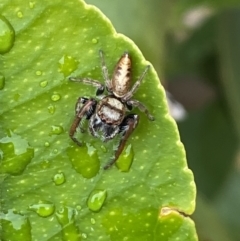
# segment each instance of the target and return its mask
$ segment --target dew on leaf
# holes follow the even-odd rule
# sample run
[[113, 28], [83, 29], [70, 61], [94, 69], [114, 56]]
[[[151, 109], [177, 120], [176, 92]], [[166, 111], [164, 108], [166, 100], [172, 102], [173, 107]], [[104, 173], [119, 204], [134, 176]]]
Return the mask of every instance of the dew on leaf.
[[56, 109], [57, 108], [53, 105], [49, 105], [48, 107], [48, 111], [50, 114], [54, 114]]
[[49, 134], [50, 136], [55, 135], [59, 135], [63, 133], [63, 131], [64, 131], [62, 126], [58, 125], [53, 125], [52, 127], [51, 125], [51, 130]]
[[29, 3], [29, 8], [33, 9], [36, 3], [31, 1]]
[[134, 158], [134, 154], [133, 149], [131, 144], [130, 143], [127, 147], [126, 146], [118, 159], [116, 163], [117, 168], [121, 171], [124, 172], [128, 172], [131, 166], [132, 162]]
[[2, 90], [4, 88], [5, 84], [5, 79], [4, 74], [3, 76], [0, 72], [0, 90]]
[[91, 218], [91, 223], [93, 224], [97, 223], [96, 222], [94, 218]]
[[49, 147], [50, 145], [50, 143], [49, 142], [45, 142], [44, 145], [45, 147]]
[[58, 68], [59, 72], [63, 74], [64, 76], [65, 77], [70, 75], [73, 71], [77, 69], [79, 62], [74, 58], [70, 56], [66, 55], [65, 55], [59, 60], [58, 64], [59, 62]]
[[21, 94], [18, 93], [14, 94], [13, 99], [16, 101], [18, 101], [20, 97], [20, 95]]
[[93, 190], [89, 196], [87, 201], [87, 205], [90, 210], [95, 212], [99, 211], [102, 207], [105, 200], [107, 196], [107, 194], [106, 190], [96, 189], [94, 190]]
[[1, 227], [4, 232], [1, 232], [1, 236], [2, 240], [4, 240], [19, 241], [19, 237], [21, 237], [21, 240], [27, 241], [31, 241], [32, 240], [31, 235], [31, 226], [29, 221], [27, 217], [14, 212], [14, 211], [9, 209], [7, 213], [1, 213], [0, 211], [0, 219]]
[[55, 101], [59, 101], [61, 99], [61, 95], [56, 93], [51, 96], [51, 100], [55, 102]]
[[53, 214], [55, 209], [55, 205], [51, 202], [47, 201], [40, 201], [36, 204], [33, 204], [28, 207], [28, 209], [35, 212], [41, 217], [47, 217]]
[[83, 143], [81, 147], [76, 145], [68, 147], [67, 150], [67, 154], [71, 162], [74, 169], [84, 177], [87, 178], [91, 178], [97, 175], [98, 172], [100, 168], [100, 164], [98, 156], [97, 151], [94, 147], [89, 144], [87, 144]]
[[18, 18], [22, 18], [23, 17], [23, 13], [20, 11], [18, 11], [17, 14]]
[[78, 230], [76, 226], [74, 218], [75, 214], [74, 209], [73, 209], [69, 207], [63, 207], [62, 209], [57, 211], [56, 214], [57, 219], [62, 228], [61, 230], [62, 234], [62, 239], [60, 240], [66, 241], [70, 241], [68, 240], [75, 241], [80, 241], [81, 239], [81, 235]]
[[92, 43], [96, 44], [97, 42], [98, 44], [98, 40], [94, 38], [92, 39]]
[[15, 32], [12, 26], [6, 18], [0, 15], [0, 54], [8, 53], [13, 46], [15, 39]]
[[48, 81], [44, 80], [46, 81], [41, 81], [39, 85], [41, 85], [39, 86], [43, 88], [46, 87], [48, 85]]
[[34, 73], [38, 76], [41, 76], [42, 75], [42, 71], [39, 70]]
[[56, 185], [60, 185], [64, 183], [65, 181], [65, 176], [63, 172], [59, 173], [58, 173], [53, 176], [53, 181], [55, 184]]
[[0, 139], [0, 148], [2, 152], [2, 154], [0, 157], [1, 162], [0, 163], [0, 173], [6, 173], [14, 175], [18, 175], [22, 173], [30, 162], [34, 156], [34, 149], [30, 146], [29, 145], [27, 141], [20, 136], [11, 132], [10, 131], [9, 135]]
[[82, 234], [81, 236], [85, 239], [87, 238], [87, 234], [83, 233]]

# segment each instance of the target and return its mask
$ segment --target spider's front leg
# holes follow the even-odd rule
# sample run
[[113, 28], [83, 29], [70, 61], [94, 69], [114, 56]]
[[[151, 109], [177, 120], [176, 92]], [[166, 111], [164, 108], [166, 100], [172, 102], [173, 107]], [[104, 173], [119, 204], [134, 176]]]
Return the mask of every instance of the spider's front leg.
[[[81, 142], [80, 142], [74, 137], [74, 133], [75, 135], [77, 129], [84, 117], [86, 117], [86, 119], [89, 119], [91, 117], [95, 110], [97, 103], [98, 102], [94, 99], [93, 98], [89, 99], [82, 97], [84, 98], [79, 98], [76, 105], [76, 115], [74, 120], [71, 126], [69, 133], [70, 138], [77, 144], [80, 146], [81, 146]], [[81, 109], [80, 107], [81, 105]]]
[[99, 81], [88, 78], [83, 78], [73, 77], [69, 77], [69, 80], [75, 82], [81, 82], [85, 84], [91, 85], [97, 88], [96, 94], [97, 96], [103, 94], [105, 87], [104, 85], [99, 82]]
[[118, 145], [117, 149], [114, 154], [114, 156], [110, 161], [110, 162], [105, 165], [104, 168], [106, 170], [112, 166], [117, 160], [122, 152], [127, 141], [129, 137], [136, 127], [139, 121], [139, 116], [135, 114], [130, 114], [126, 116], [120, 126], [119, 134], [120, 133], [122, 133], [122, 137]]

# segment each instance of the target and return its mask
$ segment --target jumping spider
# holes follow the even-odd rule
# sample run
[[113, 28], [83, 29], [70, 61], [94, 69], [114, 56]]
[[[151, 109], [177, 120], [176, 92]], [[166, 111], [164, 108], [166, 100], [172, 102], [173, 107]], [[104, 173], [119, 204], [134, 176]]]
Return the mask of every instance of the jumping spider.
[[[151, 66], [147, 66], [140, 77], [130, 89], [131, 75], [131, 60], [129, 55], [126, 51], [119, 60], [113, 73], [112, 79], [109, 79], [108, 70], [105, 63], [103, 52], [100, 49], [99, 53], [101, 61], [102, 71], [105, 82], [104, 84], [100, 83], [99, 81], [88, 78], [84, 78], [70, 77], [69, 80], [76, 82], [80, 82], [91, 85], [97, 88], [96, 95], [100, 97], [99, 101], [93, 98], [80, 97], [76, 104], [76, 115], [69, 132], [70, 138], [81, 147], [81, 143], [74, 136], [74, 135], [79, 125], [82, 132], [84, 132], [82, 125], [84, 118], [89, 120], [89, 130], [92, 136], [96, 137], [100, 137], [104, 142], [114, 138], [117, 134], [121, 134], [122, 136], [112, 159], [104, 167], [105, 171], [107, 169], [115, 163], [123, 150], [127, 140], [139, 122], [139, 116], [136, 114], [130, 114], [126, 115], [126, 112], [132, 109], [132, 107], [138, 107], [140, 111], [144, 112], [147, 116], [149, 120], [153, 121], [154, 117], [149, 112], [147, 108], [140, 102], [137, 100], [131, 98], [137, 90], [150, 67]], [[102, 96], [102, 95], [106, 87], [108, 95]]]

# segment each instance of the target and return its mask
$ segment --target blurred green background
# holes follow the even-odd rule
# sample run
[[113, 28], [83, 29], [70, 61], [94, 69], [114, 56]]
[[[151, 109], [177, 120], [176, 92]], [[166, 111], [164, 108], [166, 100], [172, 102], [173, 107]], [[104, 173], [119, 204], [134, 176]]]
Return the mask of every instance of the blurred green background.
[[240, 129], [240, 1], [215, 0], [203, 1], [183, 0], [179, 1], [173, 0], [124, 0], [120, 1], [98, 0], [86, 0], [87, 3], [95, 5], [111, 20], [117, 31], [131, 38], [139, 47], [145, 56], [153, 65], [157, 71], [162, 83], [175, 99], [183, 105], [187, 112], [186, 118], [178, 122], [181, 139], [186, 149], [189, 167], [193, 170], [198, 190], [197, 203], [197, 209], [193, 216], [200, 241], [240, 241], [240, 151], [239, 147]]

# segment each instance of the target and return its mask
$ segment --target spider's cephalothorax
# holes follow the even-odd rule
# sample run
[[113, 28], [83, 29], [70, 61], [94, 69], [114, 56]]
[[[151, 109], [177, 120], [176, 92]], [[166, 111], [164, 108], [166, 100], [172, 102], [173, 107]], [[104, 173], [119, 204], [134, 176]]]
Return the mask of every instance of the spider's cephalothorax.
[[[122, 136], [112, 159], [104, 167], [104, 169], [108, 169], [117, 160], [124, 148], [126, 142], [129, 137], [138, 124], [139, 118], [138, 114], [130, 114], [126, 115], [126, 111], [130, 110], [134, 107], [137, 107], [146, 114], [150, 121], [155, 119], [153, 117], [149, 112], [145, 106], [140, 102], [138, 100], [132, 99], [133, 94], [135, 93], [142, 81], [150, 66], [147, 67], [131, 89], [130, 83], [131, 79], [131, 60], [128, 53], [124, 53], [117, 63], [111, 80], [109, 79], [108, 72], [104, 59], [103, 52], [99, 51], [101, 61], [103, 76], [105, 80], [105, 84], [101, 84], [99, 81], [87, 78], [80, 78], [70, 77], [69, 80], [76, 82], [81, 82], [85, 84], [89, 84], [97, 88], [96, 95], [101, 97], [99, 101], [93, 98], [80, 97], [76, 104], [76, 116], [70, 130], [69, 134], [72, 140], [79, 145], [81, 144], [74, 136], [75, 133], [79, 125], [82, 132], [84, 131], [81, 125], [84, 118], [89, 120], [89, 130], [92, 135], [100, 138], [104, 141], [107, 141], [113, 138], [118, 134]], [[106, 87], [108, 94], [109, 95], [103, 96], [102, 95]]]

